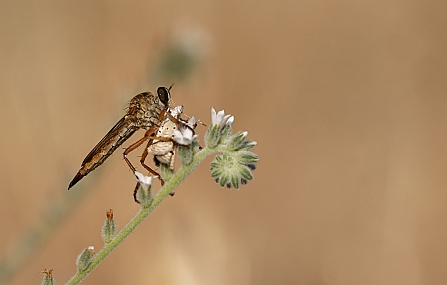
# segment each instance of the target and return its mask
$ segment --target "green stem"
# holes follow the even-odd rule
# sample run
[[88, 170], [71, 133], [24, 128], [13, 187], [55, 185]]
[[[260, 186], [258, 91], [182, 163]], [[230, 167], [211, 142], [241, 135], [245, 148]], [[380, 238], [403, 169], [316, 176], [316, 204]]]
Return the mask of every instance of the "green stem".
[[108, 243], [97, 253], [89, 266], [83, 271], [79, 272], [66, 283], [68, 285], [77, 284], [102, 262], [108, 255], [112, 251], [148, 216], [184, 179], [209, 155], [219, 150], [205, 147], [205, 148], [196, 154], [190, 164], [181, 166], [176, 173], [172, 176], [170, 180], [166, 182], [148, 206], [140, 209], [140, 210], [130, 222], [117, 234], [115, 238]]

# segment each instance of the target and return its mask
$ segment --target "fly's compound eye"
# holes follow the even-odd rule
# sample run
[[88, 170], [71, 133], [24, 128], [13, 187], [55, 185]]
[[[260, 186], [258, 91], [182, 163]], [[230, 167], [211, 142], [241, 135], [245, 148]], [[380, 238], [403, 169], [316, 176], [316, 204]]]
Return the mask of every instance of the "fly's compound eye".
[[157, 93], [160, 100], [164, 105], [168, 105], [168, 103], [170, 99], [170, 93], [168, 88], [164, 87], [160, 87], [157, 89]]

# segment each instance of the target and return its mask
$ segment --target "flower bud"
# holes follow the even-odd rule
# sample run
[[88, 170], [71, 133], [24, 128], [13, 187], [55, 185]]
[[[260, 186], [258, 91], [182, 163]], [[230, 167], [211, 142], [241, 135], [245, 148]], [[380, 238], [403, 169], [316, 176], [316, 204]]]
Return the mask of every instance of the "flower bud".
[[253, 164], [259, 161], [259, 157], [255, 154], [251, 152], [247, 151], [241, 151], [237, 153], [237, 159], [240, 164], [247, 165]]
[[243, 146], [242, 144], [241, 149], [248, 151], [252, 150], [257, 144], [257, 142], [255, 141], [244, 141]]
[[235, 151], [241, 149], [244, 145], [246, 135], [247, 137], [248, 132], [240, 132], [236, 134], [229, 137], [227, 145], [228, 150], [232, 150]]
[[84, 250], [78, 257], [76, 263], [77, 267], [79, 272], [86, 270], [91, 263], [93, 259], [95, 254], [93, 245], [88, 247], [89, 248], [84, 249]]

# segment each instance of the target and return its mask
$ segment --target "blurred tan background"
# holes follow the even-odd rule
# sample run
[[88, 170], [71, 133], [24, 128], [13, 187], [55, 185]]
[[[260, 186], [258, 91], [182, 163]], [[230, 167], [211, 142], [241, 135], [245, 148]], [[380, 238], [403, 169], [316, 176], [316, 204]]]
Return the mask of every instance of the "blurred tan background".
[[[132, 201], [134, 178], [118, 151], [101, 167], [82, 180], [68, 193], [67, 187], [86, 155], [122, 115], [125, 103], [137, 93], [176, 83], [172, 91], [174, 102], [185, 105], [185, 112], [209, 123], [211, 106], [235, 116], [234, 131], [249, 130], [248, 138], [259, 142], [254, 151], [261, 158], [253, 180], [239, 190], [221, 189], [209, 176], [209, 159], [204, 163], [116, 250], [81, 284], [418, 284], [447, 284], [447, 113], [447, 4], [441, 1], [128, 1], [1, 1], [0, 6], [0, 220], [0, 250], [5, 274], [5, 257], [15, 256], [6, 263], [12, 265], [37, 242], [38, 248], [6, 284], [40, 284], [44, 267], [53, 268], [57, 284], [64, 284], [75, 272], [75, 258], [86, 247], [93, 244], [98, 252], [102, 246], [100, 231], [107, 210], [112, 207], [119, 230], [135, 215], [140, 207]], [[61, 219], [42, 226], [41, 218], [46, 214]], [[130, 158], [137, 165], [142, 147]], [[187, 57], [176, 56], [175, 50], [182, 50]], [[139, 138], [141, 132], [130, 139], [125, 146]], [[206, 129], [200, 126], [198, 131], [202, 138]]]

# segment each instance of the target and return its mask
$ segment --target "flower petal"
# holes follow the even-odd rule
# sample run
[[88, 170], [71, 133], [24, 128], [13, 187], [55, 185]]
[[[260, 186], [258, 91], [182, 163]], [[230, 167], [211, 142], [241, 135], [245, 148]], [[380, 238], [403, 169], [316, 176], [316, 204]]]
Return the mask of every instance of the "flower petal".
[[157, 178], [159, 176], [151, 176], [151, 177], [143, 175], [143, 174], [137, 171], [136, 170], [135, 174], [137, 181], [141, 184], [147, 187], [150, 186], [151, 186], [153, 179]]

